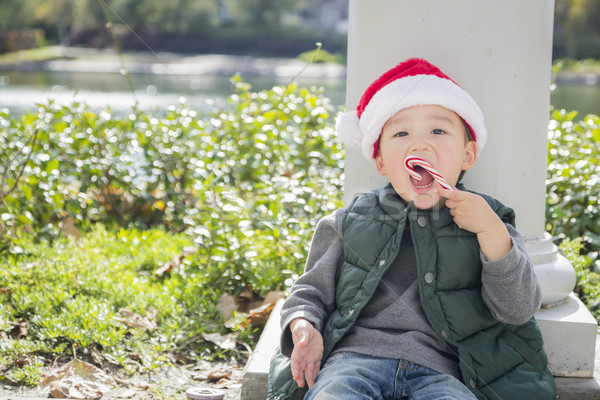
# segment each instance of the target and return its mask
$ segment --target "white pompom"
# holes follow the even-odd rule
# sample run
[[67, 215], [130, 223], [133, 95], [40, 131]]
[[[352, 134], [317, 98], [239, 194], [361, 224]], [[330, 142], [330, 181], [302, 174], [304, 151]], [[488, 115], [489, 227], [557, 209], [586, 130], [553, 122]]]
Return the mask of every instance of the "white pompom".
[[356, 111], [351, 111], [349, 112], [345, 112], [338, 116], [336, 123], [336, 128], [338, 136], [345, 146], [348, 148], [354, 147], [360, 144], [363, 138], [363, 134], [360, 128], [359, 121]]

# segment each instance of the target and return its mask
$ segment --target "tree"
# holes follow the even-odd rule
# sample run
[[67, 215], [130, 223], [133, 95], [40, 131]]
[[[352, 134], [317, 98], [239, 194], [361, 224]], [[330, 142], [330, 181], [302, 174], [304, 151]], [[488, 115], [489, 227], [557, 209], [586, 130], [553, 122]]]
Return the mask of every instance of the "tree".
[[15, 1], [8, 1], [0, 1], [0, 32], [5, 30], [23, 27], [32, 27], [34, 24], [34, 4], [31, 0]]
[[557, 45], [564, 45], [563, 56], [570, 58], [593, 57], [600, 57], [600, 52], [598, 48], [600, 45], [600, 15], [600, 0], [557, 0], [555, 4], [555, 41]]

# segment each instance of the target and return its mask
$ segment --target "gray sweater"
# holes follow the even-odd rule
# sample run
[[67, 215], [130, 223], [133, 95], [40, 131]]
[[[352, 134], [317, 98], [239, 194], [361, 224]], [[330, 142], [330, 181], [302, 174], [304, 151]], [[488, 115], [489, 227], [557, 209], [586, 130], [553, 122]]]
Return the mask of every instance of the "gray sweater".
[[[381, 357], [410, 361], [442, 373], [450, 374], [460, 379], [456, 356], [451, 349], [431, 328], [420, 303], [417, 279], [417, 268], [413, 245], [407, 225], [399, 255], [383, 277], [373, 297], [361, 313], [352, 329], [337, 345], [333, 352], [352, 352]], [[289, 325], [296, 318], [305, 318], [321, 331], [328, 315], [335, 309], [335, 292], [340, 270], [344, 260], [343, 249], [342, 220], [344, 209], [340, 209], [319, 221], [313, 237], [304, 273], [294, 284], [290, 295], [284, 304], [281, 313], [282, 334], [281, 339], [281, 351], [285, 355], [290, 357], [293, 347]], [[482, 297], [494, 317], [503, 323], [520, 324], [528, 321], [541, 304], [541, 290], [534, 273], [532, 262], [526, 254], [523, 237], [511, 226], [506, 224], [513, 243], [511, 251], [502, 259], [490, 262], [481, 254], [482, 264]]]

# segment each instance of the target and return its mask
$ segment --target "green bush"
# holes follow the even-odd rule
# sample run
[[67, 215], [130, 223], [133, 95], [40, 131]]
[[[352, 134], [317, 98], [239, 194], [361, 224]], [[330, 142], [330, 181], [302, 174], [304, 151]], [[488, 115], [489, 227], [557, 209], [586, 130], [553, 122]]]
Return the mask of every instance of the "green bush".
[[[216, 303], [222, 294], [261, 296], [272, 290], [286, 290], [302, 270], [313, 229], [322, 216], [341, 206], [341, 178], [344, 159], [334, 139], [332, 124], [333, 107], [320, 90], [301, 89], [293, 84], [256, 93], [237, 77], [233, 79], [235, 90], [225, 107], [204, 116], [182, 104], [155, 115], [135, 109], [123, 116], [115, 116], [110, 109], [95, 114], [82, 104], [59, 108], [52, 102], [38, 106], [38, 110], [15, 120], [6, 111], [0, 114], [0, 158], [9, 161], [0, 165], [0, 227], [3, 231], [0, 252], [0, 365], [12, 365], [19, 357], [27, 359], [26, 366], [38, 365], [41, 357], [70, 354], [72, 344], [86, 354], [99, 349], [107, 360], [131, 370], [154, 368], [184, 352], [188, 358], [230, 357], [230, 352], [205, 344], [199, 333], [235, 331], [252, 345], [257, 328], [238, 324], [227, 330]], [[158, 324], [155, 330], [145, 331], [115, 323], [122, 308], [143, 316], [154, 308]], [[4, 379], [26, 383], [36, 382], [35, 369], [10, 368]], [[66, 234], [82, 237], [79, 241], [64, 238]], [[23, 323], [28, 333], [18, 333]]]
[[549, 142], [546, 220], [548, 225], [547, 229], [559, 241], [583, 237], [583, 250], [591, 260], [597, 259], [600, 248], [600, 226], [598, 220], [600, 185], [600, 117], [591, 114], [579, 121], [574, 120], [578, 112], [567, 112], [563, 111], [553, 111], [549, 127]]
[[331, 123], [333, 107], [320, 91], [297, 88], [294, 84], [256, 93], [238, 78], [234, 78], [235, 92], [229, 99], [228, 106], [207, 115], [199, 115], [184, 104], [171, 107], [162, 115], [148, 114], [136, 109], [123, 117], [116, 116], [108, 109], [99, 113], [92, 112], [83, 104], [75, 104], [71, 107], [58, 107], [52, 102], [39, 106], [37, 111], [15, 120], [5, 111], [0, 113], [0, 158], [10, 161], [0, 166], [0, 229], [9, 232], [23, 229], [35, 231], [39, 237], [53, 238], [59, 235], [62, 222], [70, 215], [81, 230], [100, 222], [108, 226], [147, 228], [161, 226], [174, 233], [194, 228], [213, 240], [217, 230], [227, 236], [229, 231], [260, 232], [270, 230], [273, 222], [282, 230], [278, 235], [292, 241], [296, 232], [302, 235], [315, 219], [339, 205], [343, 158], [335, 143]]
[[[0, 156], [10, 161], [2, 167], [2, 212], [4, 248], [0, 276], [0, 288], [6, 288], [0, 310], [0, 329], [11, 333], [25, 322], [29, 333], [23, 338], [14, 335], [2, 337], [3, 365], [11, 365], [18, 357], [29, 357], [27, 368], [12, 368], [4, 379], [32, 384], [40, 380], [34, 368], [44, 354], [68, 354], [73, 343], [86, 353], [99, 348], [107, 359], [128, 369], [153, 368], [167, 361], [166, 355], [184, 348], [190, 358], [220, 356], [219, 349], [205, 345], [198, 333], [224, 329], [216, 305], [220, 295], [254, 291], [259, 294], [278, 288], [285, 289], [302, 268], [315, 220], [340, 205], [340, 179], [343, 161], [333, 139], [329, 118], [333, 108], [321, 93], [291, 86], [255, 93], [236, 77], [236, 93], [230, 97], [228, 107], [203, 118], [184, 105], [173, 107], [160, 117], [134, 110], [123, 118], [116, 118], [109, 109], [96, 115], [81, 104], [58, 108], [51, 102], [17, 121], [5, 113], [1, 117]], [[122, 307], [144, 316], [151, 309], [157, 309], [158, 329], [150, 332], [123, 326], [114, 320]], [[84, 233], [79, 243], [61, 239], [61, 223], [70, 215]], [[194, 246], [195, 250], [172, 272], [162, 277], [152, 273], [182, 253], [184, 246]], [[251, 339], [252, 327], [234, 328]], [[138, 229], [158, 226], [171, 232]], [[110, 232], [98, 226], [98, 222], [110, 227]]]
[[572, 240], [568, 239], [563, 240], [559, 247], [560, 251], [565, 255], [574, 268], [576, 273], [576, 286], [574, 291], [593, 314], [597, 321], [600, 321], [600, 273], [590, 269], [590, 259], [581, 254], [584, 246], [580, 237]]
[[600, 74], [600, 60], [598, 59], [587, 58], [578, 60], [574, 59], [558, 59], [553, 62], [553, 69], [557, 72], [559, 71], [567, 73], [588, 74]]

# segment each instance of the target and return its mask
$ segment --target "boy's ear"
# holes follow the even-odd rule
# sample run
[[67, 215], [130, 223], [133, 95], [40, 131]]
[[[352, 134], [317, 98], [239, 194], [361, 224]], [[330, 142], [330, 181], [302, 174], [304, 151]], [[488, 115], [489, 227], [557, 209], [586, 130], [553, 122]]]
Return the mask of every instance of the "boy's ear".
[[478, 154], [478, 150], [477, 145], [475, 141], [469, 141], [466, 145], [465, 152], [462, 165], [462, 170], [466, 171], [474, 166], [476, 162]]
[[375, 158], [376, 166], [377, 170], [380, 175], [387, 175], [384, 164], [383, 159], [381, 155], [381, 152], [378, 152], [376, 159]]

